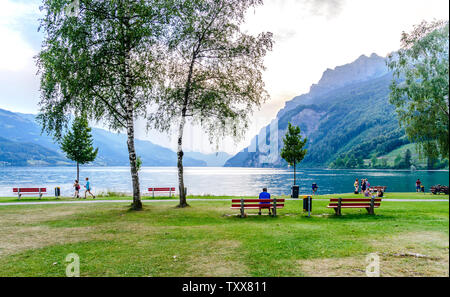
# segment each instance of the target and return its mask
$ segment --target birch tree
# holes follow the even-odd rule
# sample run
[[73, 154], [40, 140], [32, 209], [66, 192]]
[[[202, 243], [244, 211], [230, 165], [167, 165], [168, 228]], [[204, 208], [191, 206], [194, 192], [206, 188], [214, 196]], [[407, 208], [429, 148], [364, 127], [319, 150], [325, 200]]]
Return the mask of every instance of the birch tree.
[[144, 0], [77, 0], [73, 2], [68, 0], [43, 0], [42, 8], [45, 14], [41, 21], [40, 29], [44, 31], [45, 35], [41, 50], [37, 57], [37, 63], [41, 77], [41, 95], [39, 119], [44, 130], [54, 135], [59, 140], [71, 115], [85, 114], [89, 120], [99, 121], [114, 131], [126, 131], [133, 192], [133, 209], [138, 210], [142, 208], [138, 171], [136, 161], [134, 121], [140, 116], [145, 117], [146, 109], [152, 98], [152, 90], [159, 73], [158, 43], [171, 8], [170, 1]]
[[172, 19], [167, 45], [168, 61], [165, 65], [167, 74], [164, 83], [157, 97], [158, 108], [149, 118], [149, 125], [163, 131], [167, 131], [174, 127], [177, 131], [177, 161], [180, 199], [179, 207], [187, 207], [183, 167], [183, 138], [186, 122], [201, 126], [209, 135], [211, 142], [217, 141], [227, 135], [239, 138], [248, 126], [249, 115], [266, 100], [267, 96], [262, 78], [262, 71], [264, 70], [263, 59], [272, 46], [272, 33], [264, 33], [254, 36], [244, 33], [241, 27], [248, 9], [262, 4], [261, 0], [192, 0], [190, 1], [179, 1], [176, 8], [177, 16]]

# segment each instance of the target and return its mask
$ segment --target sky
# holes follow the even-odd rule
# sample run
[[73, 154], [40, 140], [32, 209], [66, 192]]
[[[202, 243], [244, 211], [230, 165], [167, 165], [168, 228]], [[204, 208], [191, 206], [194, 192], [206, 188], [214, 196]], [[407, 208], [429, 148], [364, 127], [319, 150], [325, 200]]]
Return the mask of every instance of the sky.
[[[275, 42], [273, 51], [268, 54], [265, 60], [266, 71], [263, 76], [270, 99], [257, 111], [251, 117], [251, 125], [244, 139], [237, 141], [228, 138], [217, 144], [210, 145], [207, 137], [199, 127], [186, 127], [185, 150], [207, 152], [224, 151], [234, 154], [247, 146], [253, 136], [273, 119], [286, 102], [294, 97], [308, 92], [311, 85], [318, 82], [326, 69], [349, 63], [364, 54], [368, 56], [373, 53], [384, 56], [400, 47], [400, 39], [402, 31], [411, 31], [414, 25], [424, 20], [449, 19], [449, 0], [265, 0], [264, 5], [248, 11], [243, 30], [251, 34], [256, 34], [265, 31], [273, 32]], [[39, 78], [33, 57], [39, 52], [44, 35], [38, 31], [39, 19], [42, 13], [39, 9], [40, 0], [0, 0], [0, 108], [23, 113], [37, 113], [39, 109]], [[171, 135], [146, 130], [144, 121], [139, 121], [136, 125], [137, 137], [174, 149], [176, 146], [175, 133]], [[93, 124], [101, 127], [101, 123]]]

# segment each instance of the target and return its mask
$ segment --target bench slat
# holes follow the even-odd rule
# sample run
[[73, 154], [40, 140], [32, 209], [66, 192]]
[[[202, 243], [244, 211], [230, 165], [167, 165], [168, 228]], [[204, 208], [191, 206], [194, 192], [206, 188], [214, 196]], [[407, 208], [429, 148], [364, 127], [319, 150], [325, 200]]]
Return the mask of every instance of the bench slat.
[[13, 192], [15, 193], [19, 192], [19, 189], [20, 189], [20, 193], [39, 193], [40, 190], [42, 194], [46, 192], [46, 188], [18, 188], [13, 188]]
[[[249, 203], [260, 202], [268, 202], [273, 203], [273, 200], [275, 199], [243, 199], [244, 203], [251, 202]], [[232, 199], [232, 203], [240, 203], [241, 201], [241, 199]], [[285, 202], [285, 199], [276, 199], [277, 203], [280, 202]]]
[[171, 187], [168, 187], [164, 188], [148, 188], [148, 191], [162, 192], [166, 192], [175, 191], [175, 188], [174, 187], [170, 188]]
[[[343, 203], [348, 202], [371, 202], [371, 199], [353, 198], [345, 198], [341, 199], [342, 204]], [[340, 200], [337, 198], [330, 198], [330, 202], [337, 202]], [[380, 198], [375, 198], [374, 201], [376, 202], [380, 202], [383, 200]]]
[[[341, 207], [350, 206], [355, 206], [366, 207], [370, 207], [370, 203], [361, 204], [355, 203], [344, 203], [346, 204], [341, 204]], [[330, 203], [329, 206], [337, 207], [339, 205], [336, 203]], [[382, 204], [378, 203], [374, 203], [374, 206], [379, 206]]]
[[[244, 208], [249, 208], [253, 207], [260, 208], [273, 208], [273, 204], [244, 204]], [[241, 204], [232, 204], [232, 208], [237, 207], [235, 208], [240, 208], [241, 206]], [[280, 207], [284, 207], [284, 204], [276, 204], [277, 208]]]
[[[265, 209], [269, 208], [271, 209], [274, 207], [265, 207], [254, 206], [250, 207], [246, 207], [243, 209]], [[239, 209], [242, 207], [238, 206], [240, 207], [234, 206], [232, 206], [231, 209]], [[284, 207], [284, 205], [278, 206], [280, 205], [277, 205], [277, 209], [285, 208]]]
[[[342, 205], [341, 208], [369, 208], [370, 206], [371, 205], [366, 205], [352, 206]], [[338, 208], [337, 204], [336, 206], [329, 206], [331, 205], [327, 206], [327, 208]], [[374, 208], [378, 208], [381, 206], [379, 205], [374, 205]]]

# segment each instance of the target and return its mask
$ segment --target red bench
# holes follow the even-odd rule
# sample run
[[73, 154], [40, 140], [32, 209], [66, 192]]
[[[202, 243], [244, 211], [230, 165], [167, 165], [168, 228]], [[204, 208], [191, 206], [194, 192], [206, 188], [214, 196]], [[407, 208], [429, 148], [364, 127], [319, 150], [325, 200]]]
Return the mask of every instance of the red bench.
[[381, 204], [382, 199], [380, 198], [361, 199], [357, 198], [330, 198], [330, 202], [327, 208], [334, 208], [336, 215], [341, 215], [341, 208], [365, 208], [369, 214], [374, 215], [374, 208], [379, 208]]
[[[260, 211], [262, 209], [268, 209], [272, 210], [273, 216], [276, 216], [276, 210], [279, 209], [284, 208], [285, 199], [279, 199], [275, 198], [271, 199], [246, 199], [242, 198], [240, 199], [232, 199], [232, 204], [231, 209], [240, 209], [241, 217], [245, 217], [244, 209], [256, 209]], [[263, 201], [266, 204], [262, 204]]]
[[169, 193], [169, 197], [172, 197], [172, 193], [175, 193], [175, 187], [164, 187], [160, 188], [148, 188], [148, 191], [152, 193], [153, 198], [155, 197], [155, 193], [159, 193], [163, 192], [165, 193]]
[[383, 193], [386, 192], [387, 186], [374, 186], [369, 189], [373, 192], [375, 192], [382, 191]]
[[39, 199], [41, 199], [43, 195], [47, 193], [46, 188], [13, 188], [13, 193], [17, 193], [19, 201], [22, 195], [39, 195]]

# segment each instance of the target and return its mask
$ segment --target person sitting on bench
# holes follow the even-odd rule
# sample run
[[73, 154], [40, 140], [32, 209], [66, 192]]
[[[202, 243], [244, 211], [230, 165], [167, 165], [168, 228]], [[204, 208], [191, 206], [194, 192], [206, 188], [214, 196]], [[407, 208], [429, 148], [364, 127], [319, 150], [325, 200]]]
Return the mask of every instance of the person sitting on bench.
[[[270, 193], [267, 192], [267, 188], [263, 188], [263, 193], [262, 191], [259, 195], [259, 199], [271, 199], [271, 197]], [[260, 204], [270, 204], [270, 202], [260, 202]], [[271, 215], [271, 211], [270, 207], [268, 207], [269, 215]], [[259, 215], [261, 215], [261, 208], [259, 211]]]

